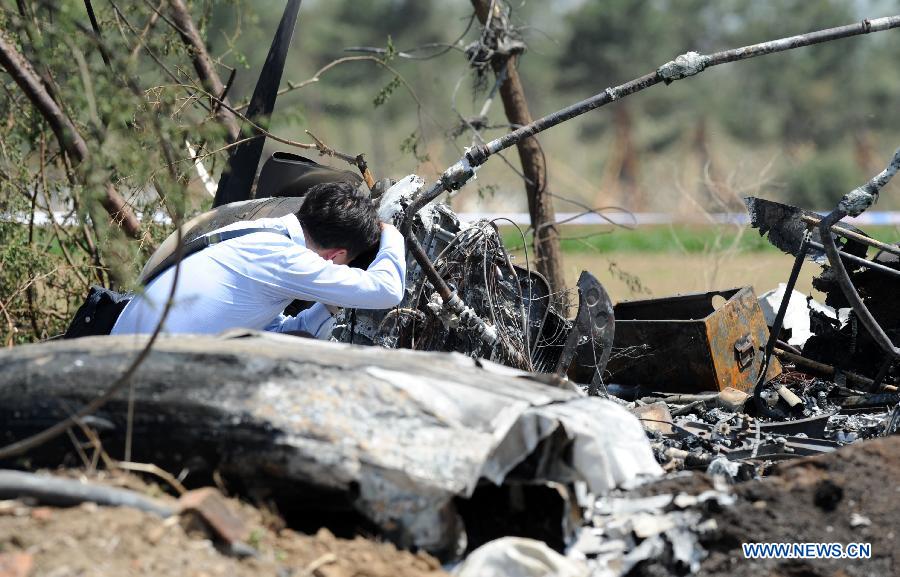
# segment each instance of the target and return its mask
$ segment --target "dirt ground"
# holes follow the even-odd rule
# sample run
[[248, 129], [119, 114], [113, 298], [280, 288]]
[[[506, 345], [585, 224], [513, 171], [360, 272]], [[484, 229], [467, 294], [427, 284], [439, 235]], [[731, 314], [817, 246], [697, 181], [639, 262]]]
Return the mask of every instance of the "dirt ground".
[[[747, 577], [765, 575], [776, 577], [887, 577], [900, 574], [900, 550], [898, 546], [900, 527], [900, 437], [895, 436], [851, 445], [831, 454], [788, 462], [777, 467], [773, 475], [762, 480], [738, 484], [733, 488], [738, 500], [734, 506], [707, 512], [719, 529], [701, 542], [711, 555], [702, 563], [700, 575], [722, 577]], [[743, 558], [741, 544], [751, 542], [788, 543], [871, 543], [872, 557], [866, 560], [751, 560]], [[695, 494], [712, 486], [705, 474], [666, 480], [646, 490], [653, 493], [687, 492]], [[634, 574], [648, 576], [666, 575], [665, 567], [649, 563]]]
[[[434, 577], [445, 575], [437, 560], [425, 554], [399, 551], [392, 545], [358, 537], [352, 540], [338, 539], [324, 529], [312, 537], [281, 528], [276, 517], [236, 500], [227, 500], [227, 506], [244, 521], [249, 536], [246, 540], [259, 554], [241, 559], [224, 554], [204, 527], [196, 519], [172, 517], [168, 521], [130, 508], [102, 508], [91, 504], [72, 508], [32, 507], [17, 501], [0, 501], [0, 574], [4, 577], [110, 577], [148, 575], [176, 575], [190, 577], [238, 576], [315, 577]], [[777, 577], [887, 577], [900, 574], [900, 551], [897, 547], [900, 525], [900, 435], [853, 444], [830, 454], [778, 464], [770, 477], [732, 486], [737, 501], [733, 506], [707, 508], [704, 516], [715, 521], [717, 529], [700, 537], [702, 545], [709, 553], [697, 575], [713, 577], [748, 577], [762, 575]], [[871, 560], [751, 560], [743, 558], [741, 543], [871, 543]], [[681, 493], [698, 494], [713, 487], [711, 479], [702, 473], [672, 478], [638, 488], [636, 494]], [[133, 475], [104, 476], [104, 482], [139, 490], [162, 499], [168, 499], [156, 485], [149, 485]], [[641, 563], [628, 575], [640, 577], [671, 575], [662, 560]]]
[[[444, 575], [437, 560], [423, 553], [417, 554], [398, 550], [392, 545], [358, 537], [352, 540], [338, 539], [324, 529], [312, 537], [268, 525], [264, 515], [258, 510], [230, 499], [227, 506], [244, 520], [250, 530], [247, 543], [258, 551], [258, 556], [240, 559], [223, 554], [197, 520], [173, 517], [166, 520], [131, 508], [108, 508], [87, 504], [71, 508], [30, 507], [15, 501], [0, 501], [0, 574], [4, 577], [106, 577], [175, 575], [186, 577], [257, 577], [436, 577]], [[10, 567], [18, 564], [19, 568], [31, 567], [28, 572], [14, 573]]]

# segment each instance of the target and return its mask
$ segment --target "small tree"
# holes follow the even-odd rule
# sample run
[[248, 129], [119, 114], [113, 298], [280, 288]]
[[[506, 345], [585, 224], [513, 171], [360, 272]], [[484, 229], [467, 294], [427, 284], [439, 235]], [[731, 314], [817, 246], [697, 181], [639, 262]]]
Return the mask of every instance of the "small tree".
[[158, 4], [129, 3], [127, 7], [110, 2], [96, 14], [90, 2], [69, 1], [50, 3], [16, 2], [16, 9], [0, 8], [0, 65], [7, 74], [1, 75], [0, 110], [6, 111], [4, 129], [0, 134], [0, 211], [15, 218], [2, 223], [5, 243], [0, 258], [0, 306], [6, 325], [3, 335], [6, 344], [60, 334], [91, 283], [121, 286], [135, 275], [140, 252], [148, 253], [168, 228], [151, 224], [160, 211], [177, 223], [190, 207], [209, 205], [206, 197], [189, 192], [193, 165], [184, 144], [191, 141], [209, 162], [223, 157], [228, 138], [236, 135], [236, 118], [219, 104], [223, 94], [210, 97], [210, 90], [224, 90], [216, 70], [221, 67], [208, 57], [185, 4], [179, 0]]

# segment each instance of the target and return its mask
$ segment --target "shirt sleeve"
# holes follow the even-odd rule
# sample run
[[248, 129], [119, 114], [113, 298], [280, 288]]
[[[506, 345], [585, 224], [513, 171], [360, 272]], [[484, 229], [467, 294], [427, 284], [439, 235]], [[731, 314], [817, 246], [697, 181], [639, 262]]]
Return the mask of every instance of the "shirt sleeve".
[[333, 306], [369, 309], [385, 309], [398, 305], [403, 298], [405, 289], [406, 269], [405, 243], [402, 235], [395, 227], [385, 227], [381, 236], [378, 253], [368, 269], [363, 270], [326, 261], [310, 250], [290, 250], [281, 252], [274, 263], [278, 286], [287, 292], [289, 297], [310, 300]]
[[318, 339], [326, 339], [330, 336], [334, 321], [333, 317], [324, 304], [314, 303], [311, 307], [302, 311], [296, 316], [279, 315], [265, 330], [273, 332], [305, 332], [314, 336]]

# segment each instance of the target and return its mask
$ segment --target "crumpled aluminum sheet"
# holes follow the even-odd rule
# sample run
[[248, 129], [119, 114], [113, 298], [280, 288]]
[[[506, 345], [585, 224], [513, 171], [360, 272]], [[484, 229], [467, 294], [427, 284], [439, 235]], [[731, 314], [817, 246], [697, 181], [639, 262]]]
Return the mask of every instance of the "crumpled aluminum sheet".
[[[572, 454], [572, 462], [553, 461], [536, 474], [536, 481], [585, 481], [594, 494], [603, 494], [618, 485], [662, 474], [638, 419], [614, 403], [543, 385], [510, 368], [458, 355], [360, 347], [264, 333], [243, 333], [241, 338], [197, 336], [161, 337], [135, 377], [136, 431], [165, 427], [184, 440], [178, 451], [189, 454], [192, 443], [213, 443], [221, 458], [220, 468], [229, 474], [251, 478], [263, 471], [284, 480], [357, 494], [352, 506], [391, 534], [397, 543], [437, 552], [450, 551], [461, 538], [452, 499], [471, 495], [481, 477], [499, 485], [510, 471], [561, 426], [572, 451], [551, 451], [554, 455]], [[39, 405], [48, 410], [48, 399], [63, 398], [67, 407], [80, 406], [104, 391], [147, 340], [136, 335], [79, 339], [18, 347], [1, 352], [0, 417], [15, 414], [25, 419]], [[118, 401], [100, 414], [121, 427], [116, 433], [123, 436], [126, 403]], [[135, 452], [148, 441], [135, 437]], [[174, 421], [162, 415], [187, 415]]]

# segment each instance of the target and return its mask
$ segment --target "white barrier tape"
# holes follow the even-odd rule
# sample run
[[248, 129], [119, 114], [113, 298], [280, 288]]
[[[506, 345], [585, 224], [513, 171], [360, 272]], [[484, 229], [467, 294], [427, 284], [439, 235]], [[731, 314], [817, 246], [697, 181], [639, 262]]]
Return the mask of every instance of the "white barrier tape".
[[[613, 224], [638, 226], [677, 224], [691, 224], [704, 225], [709, 223], [709, 219], [691, 220], [679, 215], [664, 213], [640, 213], [608, 212], [602, 217], [593, 213], [586, 214], [572, 213], [556, 213], [557, 222], [563, 225], [609, 225], [611, 220]], [[854, 218], [848, 217], [841, 221], [860, 226], [900, 226], [900, 211], [875, 211], [866, 213]], [[461, 221], [469, 223], [481, 220], [507, 219], [519, 225], [530, 226], [530, 215], [525, 212], [463, 212], [457, 214]], [[746, 225], [750, 223], [747, 213], [715, 213], [707, 216], [716, 224], [735, 224]], [[31, 218], [25, 214], [0, 214], [0, 221], [27, 224]], [[69, 211], [54, 211], [53, 214], [58, 224], [69, 226], [77, 223], [75, 218], [65, 218]], [[41, 226], [50, 225], [50, 220], [46, 211], [38, 211], [35, 215], [35, 224]], [[153, 217], [153, 221], [159, 224], [169, 224], [171, 220], [168, 215], [158, 211]], [[502, 226], [506, 223], [501, 220], [498, 225]]]

